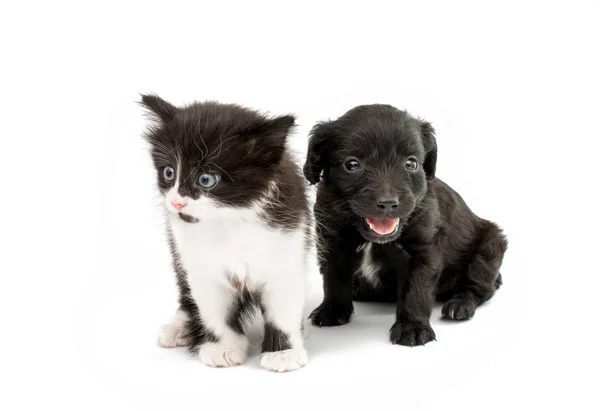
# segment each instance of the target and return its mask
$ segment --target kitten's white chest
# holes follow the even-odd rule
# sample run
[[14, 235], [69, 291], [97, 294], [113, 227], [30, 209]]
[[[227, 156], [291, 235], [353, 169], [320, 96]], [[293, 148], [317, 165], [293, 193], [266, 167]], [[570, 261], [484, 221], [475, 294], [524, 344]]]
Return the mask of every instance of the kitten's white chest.
[[194, 224], [189, 224], [176, 219], [171, 222], [171, 227], [181, 262], [188, 275], [188, 280], [191, 286], [209, 281], [216, 281], [230, 286], [228, 278], [233, 276], [243, 283], [261, 285], [289, 264], [298, 265], [304, 251], [302, 231], [286, 232], [271, 228], [260, 219], [253, 209], [243, 209], [233, 210], [225, 215], [206, 219]]

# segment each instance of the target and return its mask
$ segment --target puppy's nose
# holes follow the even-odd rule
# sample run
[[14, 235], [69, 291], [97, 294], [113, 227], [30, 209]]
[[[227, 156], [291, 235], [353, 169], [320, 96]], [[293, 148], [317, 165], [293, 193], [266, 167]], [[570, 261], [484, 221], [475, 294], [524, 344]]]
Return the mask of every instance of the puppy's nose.
[[381, 210], [387, 212], [393, 211], [398, 208], [399, 202], [397, 198], [393, 197], [381, 197], [377, 199], [377, 207]]
[[178, 210], [176, 211], [180, 211], [188, 204], [186, 203], [181, 203], [171, 202], [172, 206]]

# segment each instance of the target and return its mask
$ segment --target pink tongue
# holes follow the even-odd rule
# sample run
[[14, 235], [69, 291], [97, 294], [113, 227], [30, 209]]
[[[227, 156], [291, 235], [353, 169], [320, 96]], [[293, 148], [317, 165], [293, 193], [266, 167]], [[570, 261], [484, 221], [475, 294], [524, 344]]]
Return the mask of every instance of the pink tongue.
[[395, 230], [398, 220], [399, 219], [385, 218], [366, 218], [367, 223], [373, 231], [380, 235], [386, 235], [391, 233]]

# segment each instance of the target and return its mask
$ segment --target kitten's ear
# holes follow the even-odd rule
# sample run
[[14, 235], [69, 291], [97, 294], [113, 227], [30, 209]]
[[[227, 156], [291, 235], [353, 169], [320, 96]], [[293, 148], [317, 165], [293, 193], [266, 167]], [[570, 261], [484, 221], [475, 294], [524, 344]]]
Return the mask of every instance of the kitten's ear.
[[313, 127], [309, 135], [309, 143], [307, 157], [306, 161], [303, 167], [303, 173], [307, 180], [312, 184], [317, 184], [320, 180], [321, 172], [327, 167], [330, 162], [330, 154], [332, 146], [332, 142], [335, 123], [333, 120], [326, 122], [320, 122]]
[[437, 158], [437, 144], [435, 134], [435, 130], [430, 123], [425, 121], [420, 121], [420, 128], [422, 139], [426, 153], [425, 158], [423, 165], [424, 170], [426, 174], [426, 178], [429, 180], [433, 180], [435, 178]]
[[295, 117], [292, 115], [285, 115], [274, 118], [265, 120], [251, 129], [248, 133], [249, 137], [248, 142], [249, 145], [248, 150], [248, 155], [260, 156], [261, 160], [271, 164], [279, 162], [285, 150], [287, 137], [295, 124]]
[[295, 117], [292, 115], [284, 115], [272, 119], [268, 119], [264, 124], [259, 127], [263, 136], [268, 139], [270, 143], [273, 143], [277, 145], [284, 144], [286, 140], [289, 133], [295, 124]]
[[142, 94], [141, 99], [140, 105], [144, 107], [157, 117], [157, 119], [165, 123], [170, 122], [174, 117], [178, 109], [175, 106], [161, 98], [155, 94], [150, 94], [146, 95]]

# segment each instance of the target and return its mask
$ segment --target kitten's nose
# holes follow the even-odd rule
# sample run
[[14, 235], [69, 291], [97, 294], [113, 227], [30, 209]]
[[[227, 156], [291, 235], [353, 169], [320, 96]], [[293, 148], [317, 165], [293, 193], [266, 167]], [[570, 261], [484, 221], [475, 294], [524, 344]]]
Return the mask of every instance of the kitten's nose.
[[181, 203], [171, 202], [172, 206], [178, 210], [176, 211], [180, 211], [188, 204], [186, 203]]

